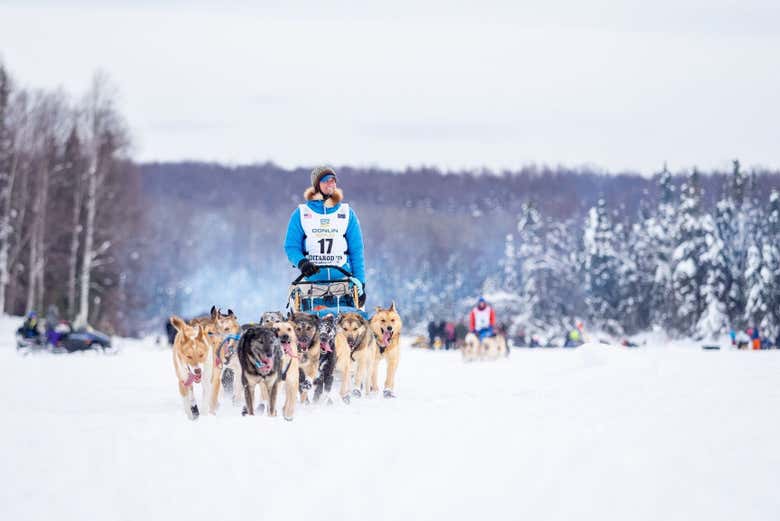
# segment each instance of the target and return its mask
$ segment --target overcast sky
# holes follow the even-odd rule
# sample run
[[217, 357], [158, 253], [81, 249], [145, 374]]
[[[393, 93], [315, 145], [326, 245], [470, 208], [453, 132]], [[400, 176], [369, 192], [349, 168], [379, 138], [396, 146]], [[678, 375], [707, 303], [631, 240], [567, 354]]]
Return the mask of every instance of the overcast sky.
[[322, 163], [393, 167], [432, 165], [448, 168], [514, 168], [531, 163], [574, 166], [590, 165], [612, 170], [657, 171], [666, 159], [673, 170], [694, 166], [726, 168], [735, 156], [746, 164], [780, 168], [780, 2], [756, 0], [505, 1], [279, 2], [50, 1], [0, 0], [0, 56], [16, 79], [26, 86], [51, 88], [60, 85], [73, 94], [84, 92], [95, 69], [104, 69], [121, 91], [121, 106], [132, 131], [138, 160], [196, 159], [240, 163], [271, 160], [288, 168]]

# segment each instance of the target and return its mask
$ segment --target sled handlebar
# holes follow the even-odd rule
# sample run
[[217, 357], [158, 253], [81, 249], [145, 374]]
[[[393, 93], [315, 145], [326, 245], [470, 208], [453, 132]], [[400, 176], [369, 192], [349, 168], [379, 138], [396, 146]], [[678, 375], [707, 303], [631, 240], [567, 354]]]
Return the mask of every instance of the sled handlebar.
[[[317, 267], [321, 269], [335, 269], [339, 271], [347, 278], [343, 281], [349, 281], [349, 279], [353, 277], [353, 274], [339, 266], [333, 265], [322, 265]], [[305, 276], [301, 273], [292, 283], [292, 285], [297, 285], [303, 280]], [[337, 281], [331, 280], [333, 281], [321, 281], [324, 282], [340, 282], [342, 281]]]

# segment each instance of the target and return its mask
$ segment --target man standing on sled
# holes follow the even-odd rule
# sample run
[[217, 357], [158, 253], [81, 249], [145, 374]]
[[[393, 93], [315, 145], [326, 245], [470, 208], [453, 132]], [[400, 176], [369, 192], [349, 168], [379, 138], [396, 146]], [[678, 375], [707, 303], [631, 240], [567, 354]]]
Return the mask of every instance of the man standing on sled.
[[353, 274], [353, 282], [358, 286], [359, 302], [354, 306], [362, 308], [365, 302], [365, 281], [364, 248], [361, 228], [356, 214], [348, 204], [342, 202], [344, 193], [337, 187], [337, 179], [335, 171], [329, 167], [317, 167], [311, 173], [311, 185], [304, 193], [305, 202], [293, 211], [289, 221], [284, 244], [286, 254], [290, 262], [311, 282], [343, 279], [344, 275], [338, 270], [320, 267], [333, 264]]
[[471, 310], [470, 317], [470, 331], [477, 335], [481, 341], [485, 338], [495, 336], [495, 329], [496, 325], [495, 312], [492, 306], [488, 305], [484, 298], [480, 297], [476, 306]]

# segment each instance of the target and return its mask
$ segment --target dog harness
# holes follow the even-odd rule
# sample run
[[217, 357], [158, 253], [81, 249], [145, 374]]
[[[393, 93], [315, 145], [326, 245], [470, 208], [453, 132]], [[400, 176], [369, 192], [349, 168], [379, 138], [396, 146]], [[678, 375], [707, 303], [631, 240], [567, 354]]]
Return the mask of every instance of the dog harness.
[[328, 214], [322, 214], [314, 211], [306, 204], [299, 205], [299, 211], [301, 223], [304, 233], [304, 252], [310, 261], [316, 265], [327, 265], [344, 266], [348, 259], [348, 246], [346, 238], [346, 234], [349, 222], [350, 212], [349, 205], [343, 202], [335, 212]]
[[[223, 339], [216, 351], [215, 356], [215, 366], [217, 367], [221, 366], [221, 358], [222, 350], [229, 341], [233, 340], [237, 341], [241, 338], [239, 334], [228, 334], [226, 335], [222, 335]], [[229, 357], [233, 355], [235, 351], [232, 344], [228, 346], [228, 351]], [[220, 335], [217, 333], [210, 333], [214, 335]]]

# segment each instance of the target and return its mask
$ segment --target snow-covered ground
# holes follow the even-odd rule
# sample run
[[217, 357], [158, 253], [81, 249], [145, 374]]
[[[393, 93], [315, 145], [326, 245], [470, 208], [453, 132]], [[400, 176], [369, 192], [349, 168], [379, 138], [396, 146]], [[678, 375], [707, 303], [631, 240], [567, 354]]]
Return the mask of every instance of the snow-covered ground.
[[186, 419], [178, 396], [169, 349], [147, 341], [115, 340], [122, 352], [114, 356], [92, 354], [17, 356], [11, 332], [22, 321], [0, 318], [0, 353], [5, 401], [1, 431], [0, 520], [158, 520], [192, 519], [323, 520], [473, 519], [574, 520], [780, 520], [780, 352], [704, 351], [692, 345], [651, 346], [631, 350], [591, 343], [577, 349], [514, 349], [510, 359], [465, 365], [457, 352], [418, 351], [404, 346], [397, 382], [397, 400], [361, 399], [348, 406], [299, 407], [292, 423], [269, 417], [244, 418], [227, 403], [216, 417], [202, 416], [196, 423]]

